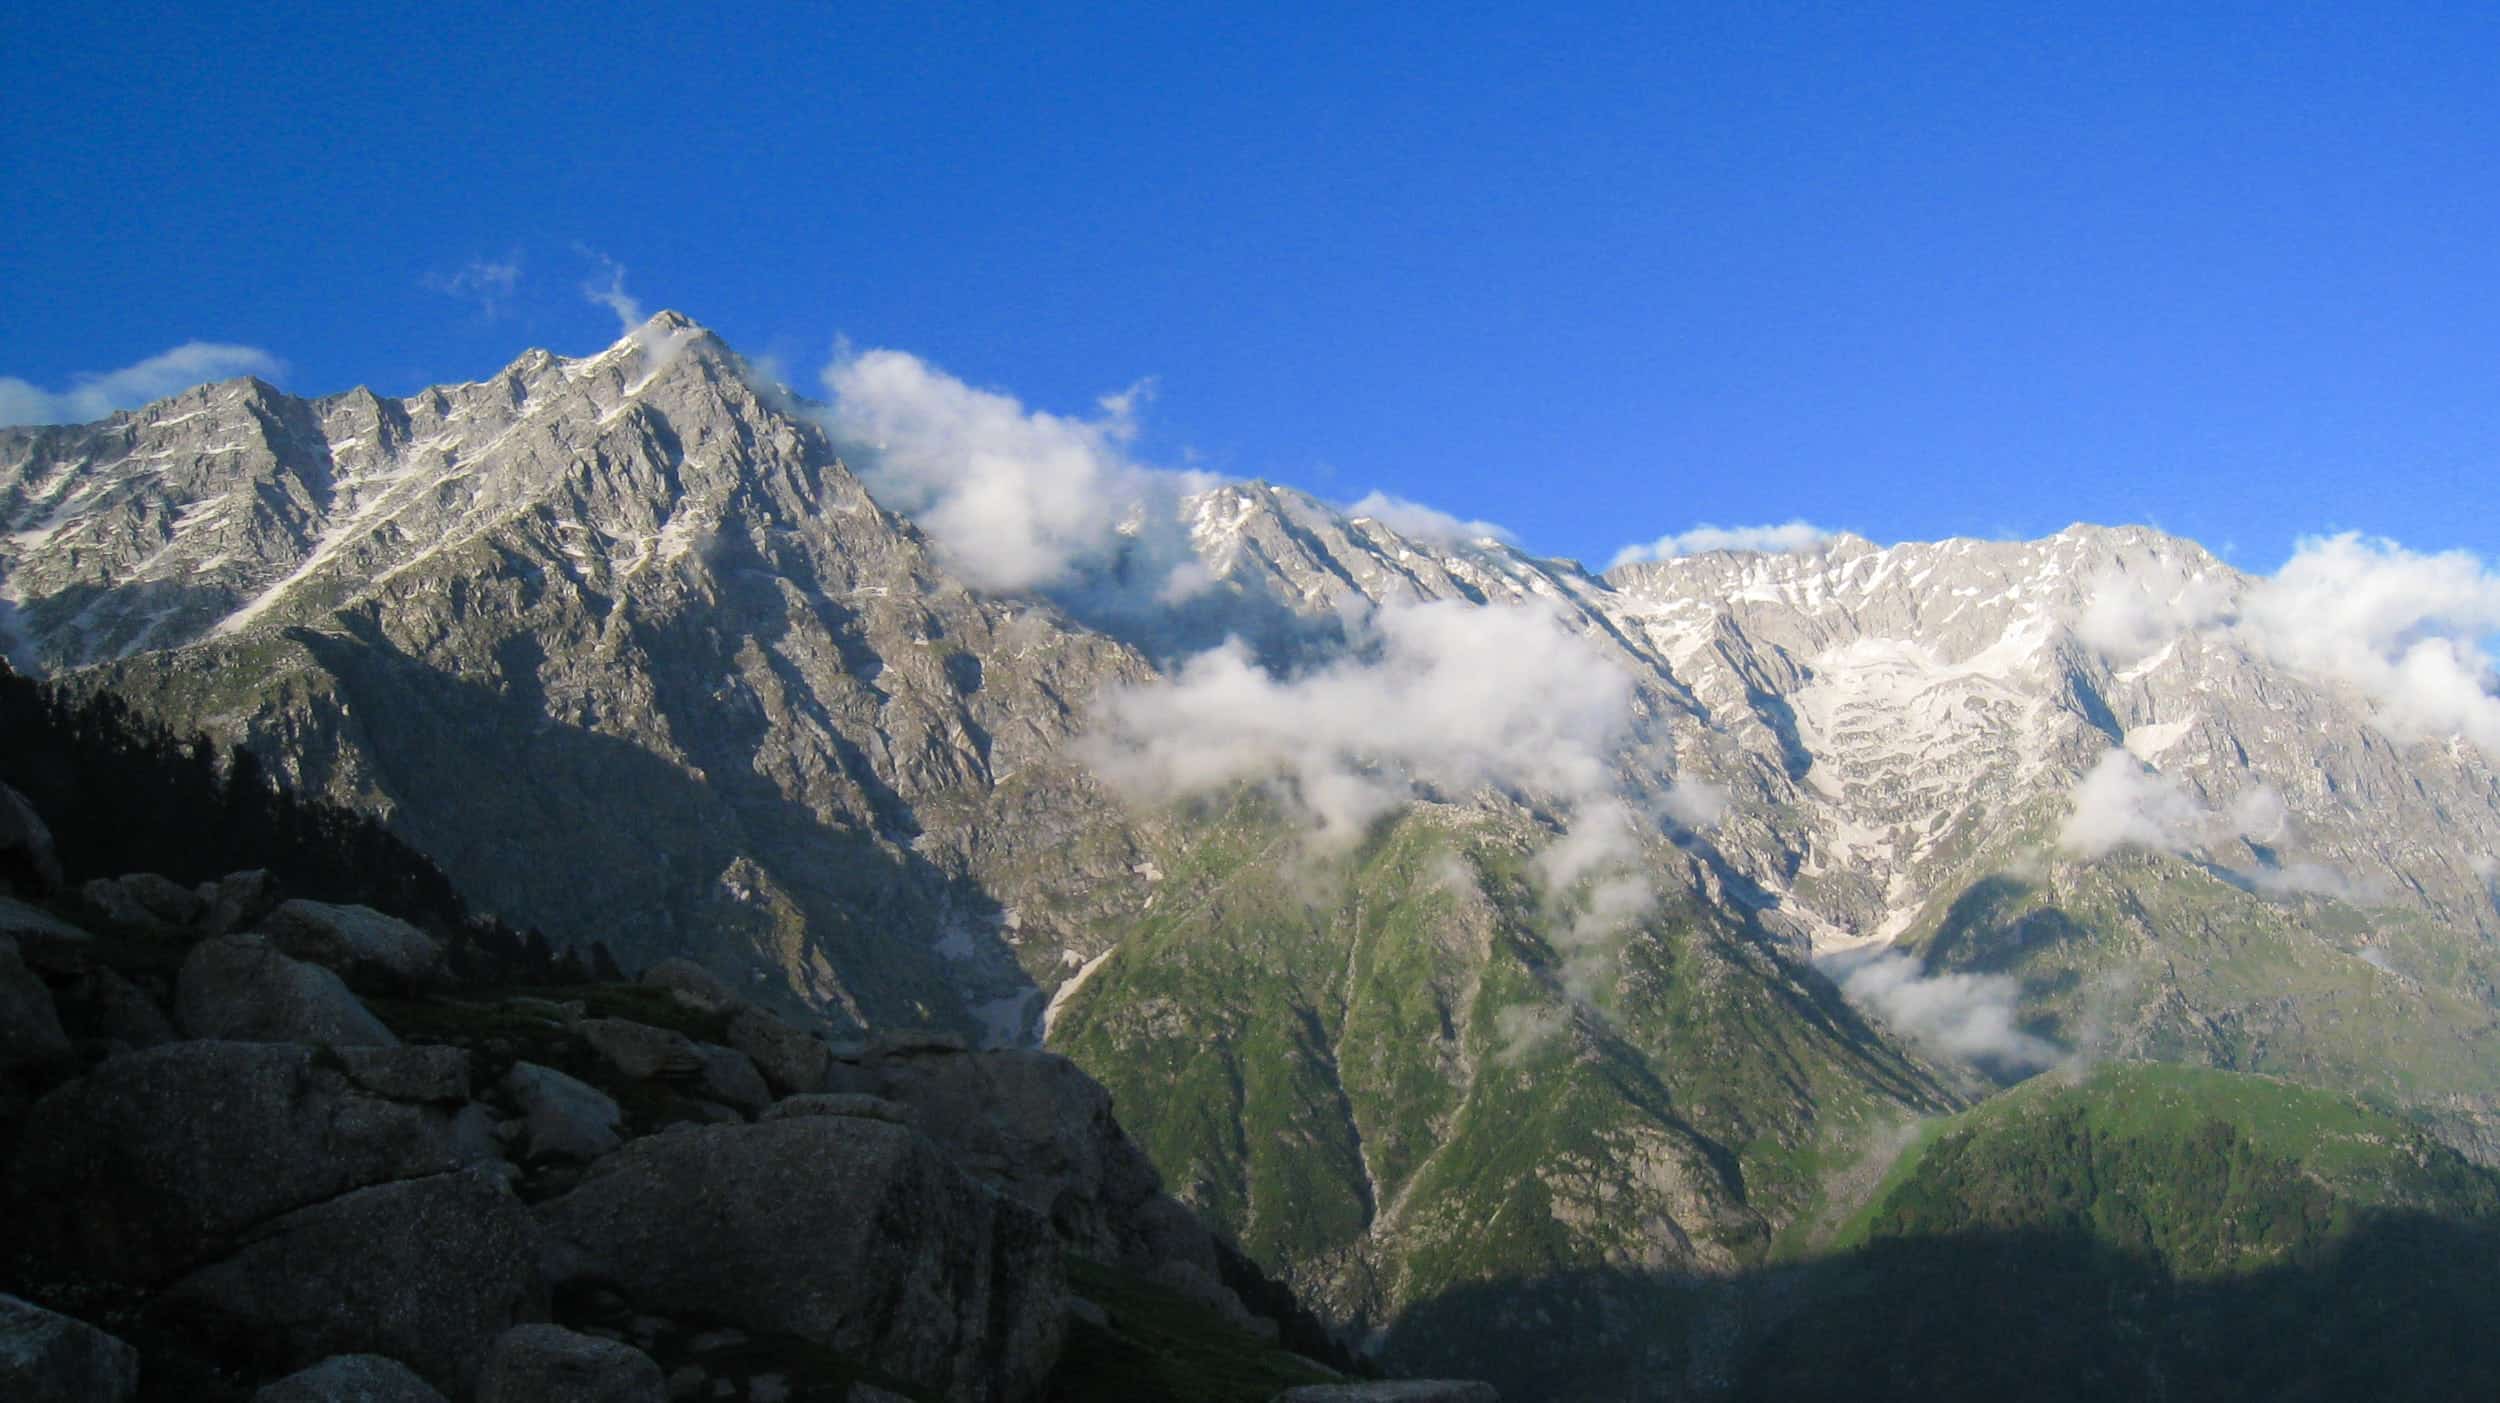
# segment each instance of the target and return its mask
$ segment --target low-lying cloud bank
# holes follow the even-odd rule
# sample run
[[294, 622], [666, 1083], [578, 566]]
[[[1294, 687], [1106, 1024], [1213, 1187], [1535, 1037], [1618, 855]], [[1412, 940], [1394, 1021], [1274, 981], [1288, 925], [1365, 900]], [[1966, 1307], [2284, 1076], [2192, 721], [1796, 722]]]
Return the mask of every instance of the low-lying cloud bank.
[[265, 350], [245, 345], [191, 341], [118, 370], [81, 376], [66, 391], [46, 391], [20, 378], [0, 376], [0, 426], [86, 423], [178, 393], [207, 382], [246, 375], [275, 379], [285, 375], [285, 362]]
[[2285, 667], [2349, 687], [2367, 700], [2375, 723], [2393, 738], [2406, 741], [2458, 736], [2500, 756], [2500, 706], [2489, 640], [2500, 633], [2500, 575], [2468, 551], [2417, 553], [2389, 540], [2346, 534], [2301, 539], [2291, 560], [2276, 575], [2239, 583], [2211, 569], [2106, 575], [2096, 580], [2076, 625], [2077, 636], [2119, 664], [2136, 661], [2184, 633], [2209, 631]]
[[1609, 562], [1609, 568], [1634, 563], [1662, 561], [1709, 551], [1788, 553], [1813, 550], [1828, 542], [1836, 533], [1800, 519], [1781, 524], [1728, 527], [1704, 524], [1648, 542], [1622, 547]]
[[1925, 974], [1917, 958], [1895, 951], [1836, 954], [1822, 962], [1847, 999], [1898, 1032], [1936, 1053], [2012, 1071], [2033, 1070], [2057, 1064], [2066, 1054], [2054, 1044], [2018, 1028], [2021, 982], [2011, 976], [1958, 973]]

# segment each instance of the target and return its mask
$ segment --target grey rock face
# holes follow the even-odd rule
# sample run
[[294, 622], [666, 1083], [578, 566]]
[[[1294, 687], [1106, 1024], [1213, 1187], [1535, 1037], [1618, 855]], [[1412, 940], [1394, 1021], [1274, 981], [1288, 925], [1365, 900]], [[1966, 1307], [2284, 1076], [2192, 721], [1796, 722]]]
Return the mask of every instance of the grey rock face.
[[666, 1079], [691, 1082], [703, 1077], [707, 1065], [692, 1040], [677, 1032], [621, 1019], [583, 1019], [576, 1027], [581, 1037], [623, 1075], [636, 1080]]
[[469, 1394], [490, 1342], [515, 1323], [544, 1318], [547, 1306], [538, 1229], [528, 1212], [489, 1176], [473, 1171], [375, 1185], [289, 1213], [262, 1226], [233, 1254], [177, 1283], [160, 1300], [160, 1309], [192, 1329], [244, 1332], [262, 1351], [274, 1351], [290, 1364], [308, 1364], [338, 1353], [376, 1353], [404, 1361], [438, 1389], [458, 1397]]
[[832, 1052], [822, 1041], [761, 1010], [743, 1007], [732, 1018], [726, 1031], [731, 1046], [748, 1056], [776, 1093], [786, 1096], [812, 1093], [824, 1088]]
[[61, 1002], [74, 1010], [73, 1022], [81, 1035], [99, 1037], [123, 1050], [154, 1047], [179, 1038], [169, 1018], [154, 998], [110, 967], [98, 965], [80, 970], [65, 992]]
[[774, 1104], [761, 1118], [768, 1121], [817, 1116], [852, 1117], [876, 1120], [907, 1127], [915, 1125], [916, 1120], [909, 1107], [883, 1097], [856, 1093], [814, 1093], [788, 1097]]
[[338, 976], [323, 967], [286, 956], [262, 935], [231, 935], [204, 941], [187, 956], [176, 979], [175, 1016], [182, 1029], [193, 1038], [258, 1041], [298, 1041], [332, 1047], [397, 1046], [399, 1040], [355, 996]]
[[475, 1160], [479, 1149], [448, 1108], [401, 1103], [368, 1093], [322, 1063], [313, 1049], [294, 1044], [187, 1042], [117, 1056], [44, 1098], [30, 1114], [12, 1173], [18, 1193], [56, 1208], [33, 1227], [62, 1255], [73, 1255], [102, 1274], [142, 1282], [159, 1279], [200, 1259], [272, 1217], [368, 1185], [448, 1171]]
[[1473, 1381], [1447, 1380], [1408, 1380], [1361, 1383], [1331, 1384], [1299, 1387], [1280, 1393], [1274, 1403], [1499, 1403], [1499, 1393], [1489, 1384]]
[[692, 1008], [713, 1013], [727, 1011], [739, 1001], [726, 984], [708, 970], [690, 960], [672, 957], [655, 963], [643, 971], [638, 982], [647, 986], [667, 989], [681, 1002]]
[[497, 1338], [489, 1352], [479, 1386], [478, 1403], [665, 1403], [669, 1390], [657, 1364], [644, 1353], [624, 1344], [546, 1324], [518, 1325]]
[[[766, 996], [848, 1021], [902, 1021], [924, 1006], [970, 1029], [983, 1017], [1019, 1037], [1040, 1009], [1033, 988], [1100, 913], [1141, 899], [1122, 815], [1058, 756], [1103, 680], [1147, 675], [1142, 658], [1034, 601], [977, 597], [937, 566], [915, 530], [876, 506], [815, 425], [751, 386], [743, 364], [711, 335], [667, 313], [603, 355], [572, 361], [533, 351], [491, 380], [388, 401], [364, 392], [302, 401], [250, 380], [213, 385], [90, 427], [0, 432], [0, 598], [15, 606], [11, 653], [36, 671], [121, 690], [143, 708], [250, 746], [299, 789], [393, 812], [395, 825], [482, 906], [573, 941], [605, 940], [630, 965], [696, 952], [719, 973], [763, 974]], [[1086, 837], [1088, 883], [1073, 902], [1032, 903]]]
[[203, 906], [198, 928], [204, 936], [216, 936], [250, 928], [278, 905], [280, 898], [278, 884], [270, 873], [262, 868], [229, 874], [213, 883], [203, 883], [198, 890]]
[[402, 1363], [374, 1354], [337, 1355], [258, 1390], [252, 1403], [447, 1403], [442, 1394]]
[[376, 1095], [400, 1102], [454, 1104], [465, 1102], [469, 1098], [470, 1076], [468, 1051], [457, 1047], [430, 1045], [422, 1046], [362, 1047], [337, 1048], [338, 1062], [356, 1087]]
[[18, 943], [21, 957], [34, 967], [62, 972], [74, 971], [88, 964], [95, 937], [85, 929], [52, 916], [46, 911], [0, 895], [0, 934]]
[[139, 1354], [123, 1341], [80, 1321], [49, 1311], [13, 1296], [0, 1294], [0, 1395], [16, 1403], [123, 1403], [136, 1395], [140, 1369]]
[[684, 1130], [639, 1140], [599, 1163], [581, 1186], [540, 1209], [549, 1233], [576, 1254], [574, 1273], [615, 1284], [648, 1307], [706, 1311], [744, 1326], [799, 1335], [959, 1400], [1030, 1398], [1055, 1361], [1064, 1329], [1065, 1280], [1057, 1242], [1037, 1217], [970, 1184], [926, 1139], [899, 1126], [848, 1117], [803, 1117], [759, 1124]]
[[59, 1020], [51, 991], [23, 962], [14, 939], [0, 935], [0, 1073], [20, 1067], [67, 1060], [72, 1046]]
[[588, 1162], [617, 1148], [622, 1142], [623, 1113], [617, 1103], [603, 1092], [557, 1070], [526, 1062], [515, 1062], [501, 1084], [524, 1118], [524, 1155], [533, 1160], [554, 1158]]
[[81, 887], [81, 896], [90, 909], [110, 920], [144, 929], [171, 932], [188, 929], [202, 913], [203, 903], [198, 893], [153, 872], [92, 880]]
[[300, 899], [286, 901], [258, 921], [258, 929], [280, 950], [294, 958], [319, 964], [341, 975], [352, 987], [390, 989], [434, 983], [444, 979], [444, 953], [438, 941], [413, 925], [364, 906], [326, 904]]
[[773, 1095], [754, 1063], [743, 1054], [733, 1049], [709, 1044], [694, 1044], [703, 1065], [699, 1086], [701, 1094], [751, 1116], [763, 1110], [773, 1102]]
[[0, 896], [14, 891], [37, 897], [59, 890], [66, 884], [50, 831], [29, 802], [14, 789], [0, 784]]

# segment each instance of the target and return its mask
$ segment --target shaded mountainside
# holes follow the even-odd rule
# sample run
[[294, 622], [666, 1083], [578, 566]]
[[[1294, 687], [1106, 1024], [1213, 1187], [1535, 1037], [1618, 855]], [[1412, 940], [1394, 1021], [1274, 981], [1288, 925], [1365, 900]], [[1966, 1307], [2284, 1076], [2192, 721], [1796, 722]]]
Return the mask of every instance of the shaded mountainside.
[[2106, 1066], [2079, 1083], [2049, 1076], [1928, 1129], [1839, 1236], [1836, 1255], [1790, 1271], [1769, 1297], [1783, 1316], [1750, 1352], [1745, 1398], [2173, 1397], [2271, 1399], [2484, 1397], [2500, 1384], [2500, 1351], [2485, 1324], [2500, 1297], [2500, 1181], [2407, 1124], [2345, 1098], [2265, 1079], [2171, 1066]]

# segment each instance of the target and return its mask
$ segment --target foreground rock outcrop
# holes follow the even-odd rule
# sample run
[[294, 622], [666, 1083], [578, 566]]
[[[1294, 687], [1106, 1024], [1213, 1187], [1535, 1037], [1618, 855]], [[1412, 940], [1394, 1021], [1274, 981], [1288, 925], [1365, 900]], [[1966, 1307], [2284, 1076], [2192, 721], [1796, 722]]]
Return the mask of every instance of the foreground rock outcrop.
[[[1157, 1363], [1191, 1382], [1151, 1388], [1153, 1395], [1264, 1399], [1274, 1380], [1325, 1376], [1271, 1346], [1279, 1327], [1244, 1306], [1213, 1236], [1168, 1195], [1091, 1078], [1046, 1053], [968, 1051], [960, 1039], [911, 1034], [836, 1045], [738, 997], [704, 970], [667, 966], [643, 982], [540, 989], [451, 985], [443, 938], [370, 909], [288, 899], [266, 872], [185, 886], [153, 875], [39, 885], [22, 835], [0, 969], [0, 1285], [0, 1347], [0, 1398], [286, 1403], [656, 1403], [675, 1398], [896, 1399], [973, 1403], [1136, 1396], [1137, 1321], [1188, 1320], [1226, 1344]], [[1205, 1378], [1205, 1357], [1245, 1360], [1240, 1379]], [[1110, 1310], [1070, 1286], [1081, 1263], [1095, 1295], [1128, 1293]]]

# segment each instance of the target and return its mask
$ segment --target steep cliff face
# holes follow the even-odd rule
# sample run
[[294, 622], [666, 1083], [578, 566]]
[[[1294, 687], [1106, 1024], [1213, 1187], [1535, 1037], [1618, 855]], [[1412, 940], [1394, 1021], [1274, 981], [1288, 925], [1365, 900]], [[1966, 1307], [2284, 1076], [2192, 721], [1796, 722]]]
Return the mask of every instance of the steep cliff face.
[[1067, 626], [1045, 603], [979, 598], [938, 569], [912, 528], [878, 508], [810, 423], [762, 400], [726, 347], [668, 314], [601, 356], [573, 362], [533, 352], [492, 380], [385, 402], [365, 392], [302, 402], [250, 381], [219, 384], [94, 427], [11, 434], [0, 452], [17, 657], [261, 750], [299, 787], [384, 811], [485, 906], [640, 960], [686, 951], [837, 1018], [888, 1023], [937, 1020], [1019, 1038], [1064, 950], [1084, 951], [1096, 914], [1135, 900], [1123, 819], [1059, 758], [1083, 697], [1148, 669], [1120, 644]]

